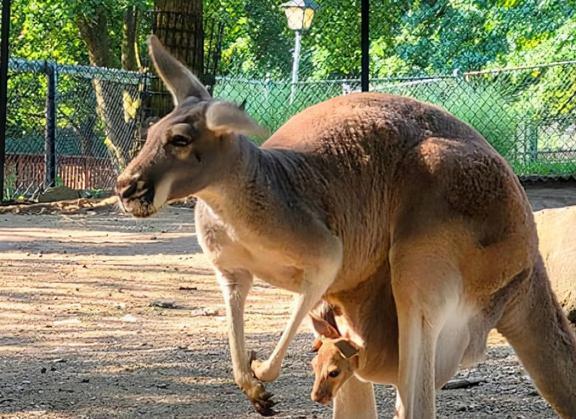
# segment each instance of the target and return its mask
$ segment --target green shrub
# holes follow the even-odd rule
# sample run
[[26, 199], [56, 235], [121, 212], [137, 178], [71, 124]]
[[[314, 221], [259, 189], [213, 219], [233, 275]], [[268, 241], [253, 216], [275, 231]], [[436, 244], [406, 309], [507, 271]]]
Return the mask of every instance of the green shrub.
[[[375, 80], [371, 82], [373, 90], [408, 96], [431, 103], [437, 104], [475, 128], [511, 165], [518, 175], [523, 176], [569, 175], [576, 173], [576, 163], [560, 161], [539, 152], [542, 145], [542, 139], [538, 140], [538, 128], [542, 125], [523, 98], [510, 91], [513, 87], [504, 83], [496, 83], [488, 77], [470, 78], [440, 78], [405, 80]], [[272, 132], [276, 130], [292, 116], [309, 106], [342, 94], [342, 81], [330, 81], [299, 83], [291, 102], [291, 83], [281, 82], [234, 79], [222, 79], [215, 86], [215, 96], [238, 103], [246, 100], [246, 109], [249, 114]]]
[[276, 130], [291, 117], [302, 110], [310, 106], [342, 93], [341, 82], [314, 82], [297, 84], [293, 100], [291, 100], [291, 83], [285, 82], [262, 81], [234, 79], [224, 79], [217, 82], [214, 89], [214, 96], [240, 104], [241, 102], [246, 101], [246, 111], [257, 121], [272, 132]]
[[516, 132], [519, 119], [515, 112], [507, 102], [505, 97], [492, 85], [487, 85], [480, 83], [469, 83], [463, 79], [446, 78], [415, 81], [388, 83], [380, 88], [392, 93], [414, 97], [414, 98], [438, 105], [473, 127], [482, 134], [500, 154], [509, 160], [515, 160], [517, 156], [516, 147]]

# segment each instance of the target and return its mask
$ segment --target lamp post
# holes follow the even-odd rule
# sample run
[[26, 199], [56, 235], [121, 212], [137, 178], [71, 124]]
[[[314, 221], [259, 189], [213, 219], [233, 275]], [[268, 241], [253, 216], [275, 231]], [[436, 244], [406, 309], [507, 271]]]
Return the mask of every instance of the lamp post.
[[295, 44], [293, 56], [293, 62], [291, 78], [291, 88], [290, 103], [293, 103], [295, 97], [296, 85], [298, 81], [298, 74], [301, 46], [302, 32], [308, 30], [310, 27], [316, 11], [320, 7], [312, 0], [291, 0], [280, 5], [280, 6], [285, 12], [287, 19], [289, 29], [294, 30], [295, 34]]
[[7, 118], [7, 90], [8, 72], [9, 50], [10, 20], [11, 0], [2, 0], [1, 32], [0, 37], [0, 201], [1, 203], [4, 199], [5, 142]]

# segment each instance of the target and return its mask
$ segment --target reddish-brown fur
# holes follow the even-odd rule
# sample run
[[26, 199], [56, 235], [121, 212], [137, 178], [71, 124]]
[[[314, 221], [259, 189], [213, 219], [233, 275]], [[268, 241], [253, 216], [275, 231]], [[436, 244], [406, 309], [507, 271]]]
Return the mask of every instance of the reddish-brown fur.
[[[431, 418], [435, 411], [434, 386], [454, 372], [460, 360], [475, 358], [482, 350], [488, 329], [498, 327], [510, 340], [540, 391], [563, 417], [576, 417], [576, 341], [554, 297], [540, 259], [533, 218], [526, 196], [508, 165], [476, 131], [441, 109], [409, 98], [380, 94], [354, 94], [320, 103], [293, 117], [259, 149], [241, 135], [259, 132], [256, 124], [236, 106], [211, 99], [203, 86], [153, 38], [150, 51], [157, 69], [175, 98], [176, 108], [150, 130], [145, 147], [119, 178], [117, 187], [125, 208], [137, 216], [149, 216], [168, 201], [192, 194], [197, 195], [196, 222], [201, 245], [213, 265], [225, 299], [229, 323], [229, 335], [235, 380], [262, 414], [272, 414], [270, 396], [257, 379], [269, 381], [277, 377], [286, 351], [304, 317], [322, 297], [338, 309], [337, 323], [344, 336], [366, 352], [369, 381], [394, 383], [398, 388], [398, 416], [406, 418]], [[295, 309], [277, 346], [267, 361], [250, 361], [246, 354], [243, 327], [244, 303], [254, 276], [295, 293]], [[336, 418], [355, 407], [358, 415], [373, 416], [375, 411], [370, 387], [353, 380], [341, 389], [335, 403]], [[355, 374], [362, 376], [362, 364]]]
[[319, 313], [310, 314], [315, 331], [319, 334], [313, 344], [313, 350], [316, 354], [311, 363], [315, 374], [315, 378], [311, 395], [311, 399], [322, 404], [329, 404], [342, 386], [353, 376], [359, 365], [360, 352], [358, 347], [351, 341], [341, 336], [334, 318], [334, 311], [325, 303]]

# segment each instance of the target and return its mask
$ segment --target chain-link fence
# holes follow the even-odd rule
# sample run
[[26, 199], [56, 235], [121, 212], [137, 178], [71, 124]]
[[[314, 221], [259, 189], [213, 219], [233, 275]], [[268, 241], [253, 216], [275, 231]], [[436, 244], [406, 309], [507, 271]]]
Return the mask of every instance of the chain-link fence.
[[[88, 190], [111, 189], [119, 170], [132, 156], [140, 144], [136, 140], [141, 121], [138, 114], [145, 74], [81, 66], [58, 66], [50, 63], [10, 60], [10, 70], [5, 190], [7, 200], [18, 196], [34, 197], [49, 185], [63, 185], [76, 189]], [[576, 61], [526, 67], [461, 73], [449, 76], [403, 77], [371, 80], [370, 90], [409, 96], [440, 105], [478, 130], [511, 164], [520, 177], [573, 176], [576, 171]], [[349, 79], [297, 82], [218, 77], [214, 89], [214, 96], [240, 103], [245, 101], [247, 112], [272, 132], [302, 109], [331, 97], [359, 91], [359, 79]], [[48, 93], [50, 70], [55, 74], [55, 97], [50, 99]], [[50, 135], [50, 100], [55, 110], [53, 140]], [[49, 175], [53, 164], [54, 175]]]
[[217, 79], [214, 90], [214, 97], [230, 100], [239, 104], [245, 101], [245, 110], [262, 125], [272, 131], [278, 128], [292, 116], [309, 106], [327, 99], [347, 93], [358, 88], [360, 80], [344, 80], [304, 81], [293, 84], [289, 81], [257, 80], [222, 77]]
[[516, 174], [522, 177], [563, 177], [576, 175], [576, 61], [525, 67], [468, 72], [450, 76], [395, 80], [373, 80], [372, 85], [373, 90], [389, 92], [413, 97], [439, 105], [477, 129], [512, 166]]
[[[370, 90], [407, 95], [440, 105], [479, 130], [511, 164], [517, 174], [523, 177], [575, 176], [576, 166], [576, 10], [570, 2], [554, 0], [545, 2], [516, 0], [464, 1], [441, 0], [412, 2], [371, 2], [370, 57], [372, 79]], [[62, 66], [41, 61], [10, 60], [5, 198], [36, 196], [49, 185], [63, 185], [82, 190], [110, 189], [119, 170], [141, 145], [149, 122], [158, 119], [157, 99], [170, 104], [153, 85], [152, 75], [84, 66]], [[289, 29], [279, 1], [247, 0], [204, 0], [204, 11], [192, 20], [171, 17], [149, 5], [149, 11], [140, 15], [141, 40], [151, 31], [182, 34], [186, 27], [195, 39], [203, 32], [205, 81], [213, 87], [214, 96], [246, 105], [246, 111], [272, 132], [300, 110], [331, 97], [360, 90], [360, 1], [316, 0], [319, 5], [310, 29], [302, 32], [297, 79], [294, 83], [290, 75], [295, 57], [295, 32]], [[21, 14], [12, 34], [15, 50], [34, 55], [34, 45], [18, 41], [26, 38], [26, 18]], [[176, 55], [186, 57], [188, 44], [198, 52], [199, 43], [183, 43]], [[80, 41], [73, 48], [85, 48]], [[77, 62], [87, 62], [80, 54]]]
[[[570, 176], [576, 174], [576, 61], [526, 67], [459, 73], [450, 76], [402, 77], [371, 80], [370, 90], [409, 96], [439, 105], [474, 127], [509, 161], [518, 175], [522, 177]], [[356, 79], [299, 82], [294, 84], [269, 80], [259, 80], [219, 78], [215, 88], [215, 95], [239, 103], [246, 101], [246, 110], [263, 125], [273, 131], [293, 115], [306, 107], [332, 97], [359, 90], [360, 81]]]
[[50, 62], [27, 61], [14, 59], [9, 61], [8, 116], [6, 142], [4, 198], [9, 200], [24, 196], [33, 198], [50, 186], [67, 186], [74, 189], [93, 191], [112, 188], [119, 169], [132, 157], [140, 92], [139, 88], [143, 75], [139, 73], [82, 66], [60, 66]]

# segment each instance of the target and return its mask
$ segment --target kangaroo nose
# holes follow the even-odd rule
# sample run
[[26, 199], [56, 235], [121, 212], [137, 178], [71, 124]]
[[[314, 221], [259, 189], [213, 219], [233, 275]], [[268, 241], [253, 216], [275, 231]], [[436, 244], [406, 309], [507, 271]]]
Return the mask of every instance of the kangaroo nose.
[[134, 181], [132, 182], [120, 189], [117, 190], [119, 194], [122, 199], [126, 199], [133, 195], [136, 191], [137, 187], [137, 183], [138, 182]]
[[125, 199], [129, 198], [136, 192], [138, 188], [138, 184], [139, 176], [125, 177], [123, 176], [118, 179], [116, 186], [116, 191], [118, 195], [119, 195], [121, 199]]

